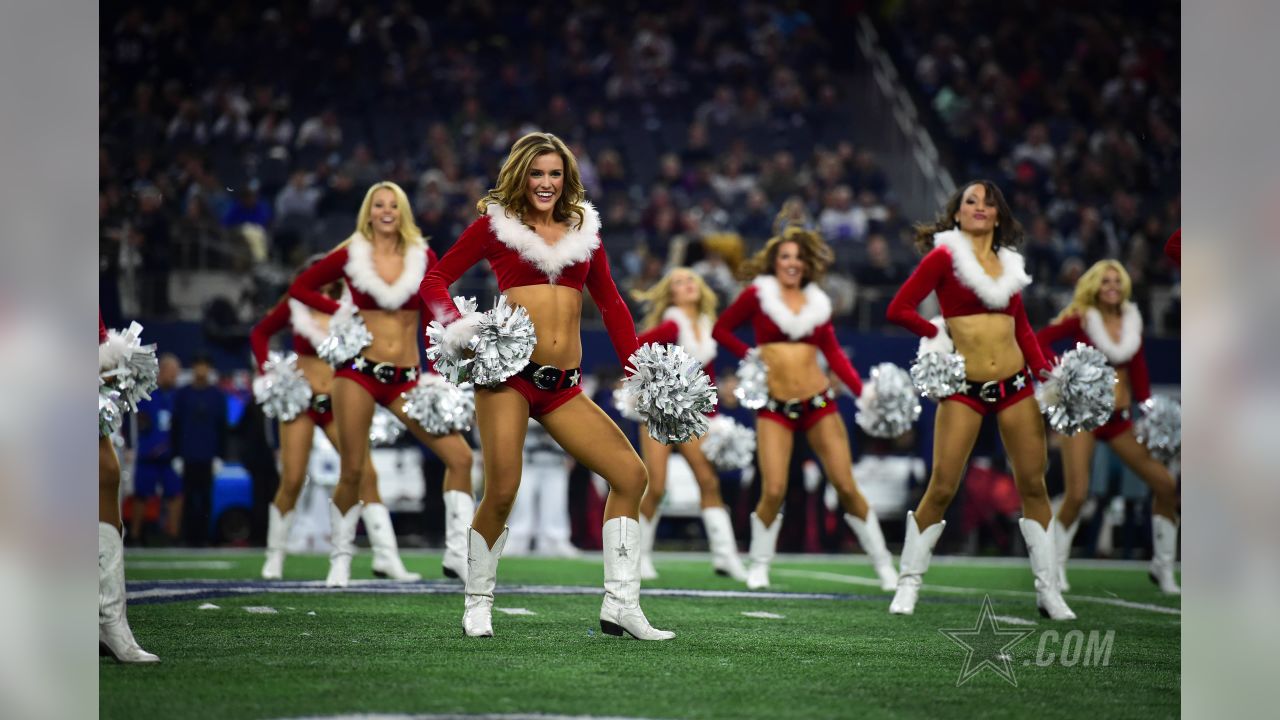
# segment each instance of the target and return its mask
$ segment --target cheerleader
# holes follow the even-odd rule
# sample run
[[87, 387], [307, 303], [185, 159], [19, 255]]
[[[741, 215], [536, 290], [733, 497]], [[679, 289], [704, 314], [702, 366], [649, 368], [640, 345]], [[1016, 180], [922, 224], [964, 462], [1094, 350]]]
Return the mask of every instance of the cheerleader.
[[[159, 663], [157, 656], [142, 649], [135, 639], [126, 617], [126, 594], [124, 570], [123, 526], [121, 520], [119, 491], [120, 487], [120, 464], [111, 438], [100, 432], [99, 443], [99, 510], [98, 539], [99, 599], [99, 630], [100, 654], [108, 654], [120, 663]], [[114, 366], [117, 360], [108, 341], [108, 334], [99, 314], [99, 362], [100, 372]]]
[[375, 486], [370, 486], [372, 502], [361, 502], [361, 480], [370, 462], [370, 428], [376, 404], [384, 406], [403, 422], [415, 436], [445, 463], [446, 544], [442, 570], [447, 577], [460, 578], [465, 571], [465, 530], [459, 519], [470, 516], [473, 501], [470, 488], [471, 450], [459, 432], [433, 436], [404, 413], [402, 394], [416, 387], [420, 373], [418, 331], [429, 319], [416, 293], [427, 269], [436, 259], [416, 225], [405, 192], [393, 182], [379, 182], [369, 189], [359, 210], [355, 232], [334, 250], [301, 274], [289, 288], [290, 297], [329, 316], [341, 306], [320, 289], [345, 278], [354, 304], [373, 339], [359, 353], [334, 371], [331, 396], [340, 456], [340, 477], [330, 508], [333, 547], [327, 586], [344, 587], [348, 584], [357, 523], [362, 516], [374, 550], [374, 571], [396, 579], [417, 581], [419, 574], [407, 572], [401, 563], [388, 510], [378, 499]]
[[493, 636], [491, 615], [497, 568], [508, 534], [505, 524], [520, 485], [523, 447], [529, 418], [536, 419], [568, 454], [607, 481], [611, 489], [606, 501], [602, 534], [605, 594], [599, 616], [602, 631], [613, 636], [627, 633], [641, 640], [667, 640], [675, 633], [652, 628], [640, 607], [638, 508], [647, 482], [645, 467], [621, 429], [581, 391], [581, 318], [584, 286], [599, 309], [617, 356], [625, 365], [638, 346], [633, 320], [615, 285], [599, 233], [600, 221], [596, 210], [585, 199], [576, 159], [562, 140], [551, 134], [535, 132], [518, 139], [504, 162], [495, 185], [476, 205], [480, 217], [464, 231], [449, 251], [426, 275], [420, 294], [431, 311], [447, 328], [444, 351], [459, 358], [478, 324], [478, 313], [463, 317], [448, 294], [449, 286], [476, 263], [486, 259], [496, 276], [498, 287], [512, 305], [523, 307], [536, 328], [536, 345], [526, 367], [499, 385], [476, 389], [476, 416], [484, 462], [484, 494], [470, 526], [463, 631], [469, 637]]
[[[1044, 422], [1034, 395], [1034, 378], [1049, 370], [1027, 318], [1019, 292], [1030, 283], [1022, 256], [1015, 251], [1023, 232], [995, 183], [976, 180], [957, 189], [935, 223], [916, 226], [916, 244], [926, 255], [890, 303], [887, 318], [923, 337], [920, 352], [958, 353], [964, 358], [967, 377], [961, 392], [943, 399], [936, 414], [932, 470], [928, 486], [915, 512], [908, 512], [900, 578], [889, 612], [912, 615], [934, 547], [945, 525], [944, 514], [956, 492], [985, 415], [994, 414], [1011, 463], [1024, 514], [1020, 525], [1028, 550], [1040, 612], [1056, 620], [1075, 619], [1058, 588], [1053, 535], [1048, 531], [1052, 515], [1044, 480], [1047, 463]], [[932, 292], [936, 292], [943, 317], [930, 322], [917, 313], [917, 305]]]
[[[288, 327], [292, 338], [292, 349], [298, 355], [297, 366], [312, 389], [310, 408], [289, 420], [281, 421], [279, 428], [281, 479], [276, 495], [269, 506], [266, 557], [261, 573], [263, 579], [281, 579], [287, 543], [294, 516], [293, 511], [304, 483], [316, 428], [320, 427], [334, 447], [338, 448], [338, 435], [333, 423], [331, 393], [334, 370], [317, 356], [315, 349], [327, 336], [329, 316], [312, 309], [297, 300], [285, 297], [250, 331], [250, 344], [258, 372], [263, 373], [271, 337]], [[417, 574], [404, 572], [401, 563], [385, 561], [396, 551], [374, 544], [374, 574], [398, 580], [418, 579]], [[376, 472], [371, 461], [367, 461], [360, 482], [359, 496], [366, 508], [380, 503]], [[342, 283], [334, 282], [322, 289], [322, 294], [337, 301], [342, 296]], [[371, 532], [371, 542], [385, 540]], [[306, 263], [307, 268], [320, 259], [316, 256]]]
[[1151, 395], [1147, 364], [1142, 342], [1143, 320], [1137, 307], [1129, 301], [1132, 281], [1121, 263], [1115, 260], [1103, 260], [1094, 264], [1077, 282], [1072, 301], [1049, 326], [1040, 331], [1037, 337], [1048, 354], [1053, 343], [1066, 339], [1091, 345], [1102, 352], [1117, 372], [1115, 410], [1108, 423], [1090, 432], [1081, 432], [1064, 439], [1062, 448], [1065, 496], [1052, 527], [1060, 586], [1068, 590], [1065, 568], [1078, 524], [1079, 512], [1087, 496], [1090, 468], [1096, 442], [1106, 442], [1122, 461], [1146, 483], [1152, 491], [1153, 556], [1149, 575], [1164, 593], [1181, 594], [1174, 572], [1178, 532], [1177, 497], [1176, 482], [1167, 467], [1154, 457], [1135, 439], [1131, 403], [1146, 401]]
[[[647, 330], [639, 336], [639, 343], [677, 344], [703, 365], [703, 369], [713, 381], [717, 344], [712, 335], [717, 297], [698, 274], [687, 268], [675, 268], [649, 290], [633, 294], [637, 299], [650, 305], [643, 323]], [[748, 574], [738, 554], [738, 548], [730, 516], [721, 496], [718, 474], [702, 450], [702, 437], [674, 446], [688, 462], [698, 484], [701, 496], [701, 512], [713, 557], [714, 572], [745, 583]], [[652, 562], [653, 543], [660, 514], [659, 506], [664, 496], [668, 461], [673, 448], [641, 432], [641, 451], [650, 481], [641, 502], [639, 520], [642, 540], [641, 553], [641, 579], [646, 580], [658, 577]]]
[[832, 304], [818, 284], [835, 257], [832, 250], [817, 232], [791, 226], [783, 230], [743, 265], [742, 274], [753, 278], [750, 284], [724, 312], [714, 326], [713, 337], [738, 357], [745, 357], [751, 348], [733, 334], [735, 329], [749, 322], [753, 329], [760, 359], [767, 365], [769, 400], [757, 413], [757, 443], [762, 485], [761, 497], [751, 517], [750, 566], [746, 583], [750, 590], [769, 587], [769, 572], [782, 522], [781, 506], [785, 497], [795, 432], [804, 433], [837, 493], [846, 521], [872, 562], [884, 590], [893, 589], [898, 579], [875, 513], [860, 492], [852, 473], [852, 458], [847, 429], [836, 408], [836, 394], [816, 357], [820, 350], [832, 370], [855, 397], [862, 393], [862, 380], [837, 341], [831, 320]]

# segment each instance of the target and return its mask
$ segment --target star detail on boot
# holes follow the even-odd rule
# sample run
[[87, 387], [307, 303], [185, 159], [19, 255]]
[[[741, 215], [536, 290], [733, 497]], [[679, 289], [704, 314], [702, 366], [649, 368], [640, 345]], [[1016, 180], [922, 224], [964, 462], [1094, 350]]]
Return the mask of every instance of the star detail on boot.
[[985, 597], [976, 623], [973, 629], [939, 629], [940, 633], [968, 652], [956, 684], [959, 688], [987, 667], [1016, 688], [1017, 681], [1013, 671], [1012, 649], [1035, 631], [1001, 628], [996, 619], [990, 596]]
[[624, 558], [629, 556], [629, 549], [625, 546], [621, 546], [616, 550], [618, 557]]

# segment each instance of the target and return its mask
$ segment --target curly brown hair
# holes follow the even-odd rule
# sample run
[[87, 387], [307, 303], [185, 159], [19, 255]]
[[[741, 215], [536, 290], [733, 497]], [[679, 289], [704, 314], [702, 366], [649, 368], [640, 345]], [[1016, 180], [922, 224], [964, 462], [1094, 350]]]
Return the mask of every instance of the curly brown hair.
[[1011, 209], [997, 185], [992, 181], [980, 179], [968, 182], [958, 187], [948, 200], [941, 214], [931, 223], [922, 223], [914, 226], [915, 244], [921, 254], [927, 254], [934, 246], [934, 234], [957, 228], [956, 216], [966, 191], [973, 186], [982, 185], [988, 198], [993, 198], [998, 211], [996, 224], [993, 235], [993, 250], [1008, 247], [1016, 250], [1021, 247], [1024, 235], [1023, 227], [1013, 215]]
[[801, 257], [806, 264], [806, 272], [802, 284], [821, 280], [835, 259], [834, 250], [828, 245], [817, 231], [796, 226], [786, 228], [767, 242], [763, 248], [741, 264], [738, 269], [739, 279], [750, 280], [762, 274], [773, 275], [778, 252], [784, 243], [797, 243]]
[[527, 180], [531, 166], [536, 159], [544, 154], [555, 153], [561, 156], [564, 167], [564, 179], [562, 193], [553, 208], [552, 215], [554, 221], [567, 223], [570, 227], [580, 228], [585, 220], [585, 210], [583, 204], [585, 193], [575, 155], [561, 139], [551, 133], [535, 132], [524, 135], [514, 143], [500, 170], [496, 184], [476, 203], [477, 214], [485, 215], [489, 204], [499, 204], [509, 216], [517, 218], [524, 222], [524, 217], [529, 208], [527, 193]]

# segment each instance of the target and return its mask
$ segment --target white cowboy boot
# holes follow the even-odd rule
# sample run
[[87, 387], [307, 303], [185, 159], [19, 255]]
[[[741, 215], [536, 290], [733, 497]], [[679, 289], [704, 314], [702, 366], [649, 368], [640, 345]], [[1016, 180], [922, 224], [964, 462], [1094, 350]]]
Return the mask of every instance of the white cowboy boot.
[[750, 565], [746, 579], [747, 589], [767, 589], [770, 583], [769, 574], [769, 566], [776, 553], [777, 538], [782, 524], [783, 516], [780, 512], [775, 518], [771, 527], [766, 527], [754, 511], [750, 517], [752, 533], [749, 549]]
[[906, 531], [904, 545], [900, 561], [900, 573], [895, 594], [889, 609], [890, 614], [905, 615], [912, 615], [917, 602], [923, 576], [928, 569], [934, 548], [946, 524], [945, 519], [931, 525], [923, 531], [919, 530], [913, 511], [909, 511], [906, 520]]
[[640, 537], [639, 546], [640, 580], [653, 580], [658, 578], [658, 574], [652, 560], [652, 554], [655, 541], [656, 531], [661, 515], [660, 510], [655, 510], [653, 519], [646, 519], [641, 511], [638, 517]]
[[898, 573], [894, 567], [892, 555], [888, 550], [875, 511], [869, 508], [865, 520], [848, 513], [844, 515], [846, 522], [855, 534], [861, 547], [871, 560], [874, 568], [880, 580], [882, 590], [887, 591], [895, 590], [898, 584]]
[[1178, 540], [1178, 523], [1164, 516], [1152, 514], [1153, 555], [1149, 568], [1149, 575], [1163, 593], [1177, 595], [1181, 595], [1181, 590], [1174, 574]]
[[99, 591], [99, 633], [100, 649], [108, 653], [121, 663], [154, 663], [160, 661], [157, 656], [142, 649], [136, 641], [127, 620], [122, 538], [118, 529], [108, 524], [99, 522], [98, 539]]
[[1070, 588], [1066, 573], [1066, 566], [1069, 559], [1073, 540], [1079, 526], [1079, 518], [1068, 527], [1064, 527], [1056, 517], [1051, 524], [1058, 571], [1057, 569], [1058, 584], [1061, 592], [1067, 592]]
[[606, 634], [620, 636], [625, 632], [639, 640], [668, 640], [676, 635], [672, 632], [655, 629], [650, 625], [639, 605], [640, 581], [640, 527], [637, 520], [625, 516], [607, 520], [602, 529], [605, 593], [600, 613], [601, 630]]
[[294, 517], [294, 511], [282, 514], [274, 503], [270, 503], [268, 507], [268, 522], [266, 556], [261, 572], [261, 577], [266, 580], [278, 580], [282, 578], [283, 564], [287, 549], [287, 542]]
[[492, 612], [497, 566], [508, 536], [508, 530], [505, 526], [503, 531], [491, 549], [479, 533], [468, 526], [468, 545], [467, 568], [464, 584], [464, 606], [463, 625], [464, 635], [471, 637], [493, 637]]
[[445, 550], [442, 561], [442, 572], [445, 577], [465, 580], [467, 563], [468, 530], [475, 512], [475, 503], [471, 494], [460, 491], [444, 491], [443, 496], [445, 507]]
[[1075, 620], [1076, 616], [1065, 602], [1058, 587], [1057, 558], [1052, 535], [1036, 521], [1021, 517], [1019, 524], [1026, 543], [1034, 578], [1034, 585], [1037, 595], [1037, 605], [1042, 616], [1055, 620]]
[[358, 502], [351, 506], [344, 515], [331, 500], [329, 507], [331, 527], [331, 539], [330, 568], [325, 582], [326, 586], [344, 588], [348, 586], [351, 572], [351, 564], [355, 551], [355, 539], [356, 529], [360, 519], [363, 503]]
[[731, 520], [726, 508], [722, 506], [702, 509], [702, 516], [713, 558], [713, 569], [718, 574], [727, 576], [739, 582], [745, 582], [747, 578], [747, 571], [738, 553], [738, 548]]
[[409, 582], [421, 580], [421, 574], [408, 571], [404, 566], [399, 553], [396, 536], [389, 512], [383, 503], [370, 503], [363, 506], [362, 516], [373, 553], [372, 568], [375, 577], [398, 581]]

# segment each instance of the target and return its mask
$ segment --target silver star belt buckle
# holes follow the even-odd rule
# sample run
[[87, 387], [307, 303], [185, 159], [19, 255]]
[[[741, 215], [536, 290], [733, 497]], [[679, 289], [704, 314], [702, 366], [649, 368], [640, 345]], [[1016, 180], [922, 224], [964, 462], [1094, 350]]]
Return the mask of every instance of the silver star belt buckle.
[[555, 390], [559, 380], [560, 372], [557, 368], [550, 366], [541, 366], [533, 372], [532, 380], [534, 384], [538, 389], [546, 391]]
[[380, 362], [373, 367], [372, 372], [373, 377], [383, 384], [390, 384], [395, 380], [397, 373], [397, 369], [395, 365], [389, 362]]
[[978, 394], [981, 400], [989, 404], [993, 404], [999, 401], [999, 391], [1000, 381], [993, 380], [985, 382], [981, 386]]

